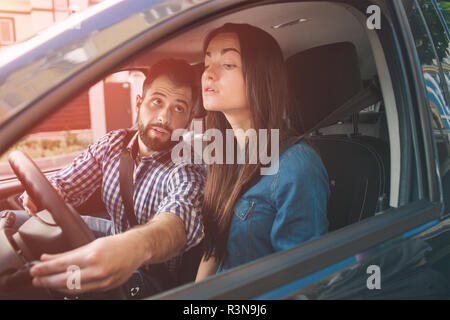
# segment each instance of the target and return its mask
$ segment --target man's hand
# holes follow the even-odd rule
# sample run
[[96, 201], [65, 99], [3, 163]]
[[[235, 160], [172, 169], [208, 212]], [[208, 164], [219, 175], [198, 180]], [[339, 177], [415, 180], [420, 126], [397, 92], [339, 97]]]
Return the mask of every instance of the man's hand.
[[[30, 216], [34, 216], [38, 211], [38, 209], [36, 205], [33, 201], [31, 197], [28, 195], [26, 191], [22, 194], [23, 198], [23, 205], [25, 209]], [[54, 185], [52, 185], [53, 187], [62, 198], [64, 198], [62, 192]]]
[[37, 212], [37, 207], [30, 197], [27, 193], [28, 192], [25, 192], [22, 194], [23, 198], [23, 206], [24, 208], [30, 216], [34, 216]]
[[[45, 287], [52, 288], [65, 293], [72, 294], [80, 294], [89, 291], [105, 291], [119, 286], [125, 282], [142, 263], [142, 256], [144, 255], [139, 253], [139, 244], [126, 238], [126, 233], [98, 239], [86, 245], [71, 251], [65, 253], [52, 255], [46, 254], [41, 256], [41, 262], [31, 268], [30, 273], [33, 278], [33, 285], [37, 287]], [[71, 273], [69, 268], [74, 266], [80, 270], [80, 288], [70, 289], [70, 280]]]
[[[33, 285], [39, 287], [47, 287], [71, 294], [78, 294], [90, 291], [105, 291], [119, 286], [129, 279], [134, 271], [145, 263], [159, 263], [165, 261], [178, 254], [186, 245], [187, 240], [183, 222], [177, 215], [169, 212], [164, 212], [159, 214], [145, 225], [133, 228], [126, 232], [116, 235], [98, 239], [84, 246], [65, 253], [53, 255], [45, 254], [41, 256], [41, 263], [34, 266], [30, 269], [30, 273], [33, 278]], [[68, 271], [74, 266], [80, 270], [81, 277], [80, 282], [80, 289], [68, 289], [68, 280], [72, 273]]]

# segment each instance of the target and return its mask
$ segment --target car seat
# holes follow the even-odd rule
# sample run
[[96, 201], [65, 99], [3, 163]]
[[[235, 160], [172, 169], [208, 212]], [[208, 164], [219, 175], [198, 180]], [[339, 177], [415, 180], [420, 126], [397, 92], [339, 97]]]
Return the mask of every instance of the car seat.
[[[388, 201], [389, 163], [389, 143], [381, 138], [362, 135], [357, 132], [351, 132], [347, 134], [320, 134], [318, 126], [328, 116], [339, 109], [343, 104], [363, 90], [363, 83], [361, 78], [356, 50], [353, 44], [348, 42], [340, 42], [317, 47], [295, 54], [287, 59], [286, 66], [290, 85], [294, 98], [293, 108], [289, 112], [292, 125], [300, 132], [307, 133], [314, 131], [312, 135], [307, 135], [309, 141], [319, 153], [327, 170], [330, 182], [331, 194], [328, 204], [327, 213], [330, 225], [329, 232], [371, 216], [386, 209]], [[353, 116], [354, 121], [359, 121], [353, 110], [350, 114], [340, 113], [343, 121]], [[361, 104], [356, 113], [369, 105]]]

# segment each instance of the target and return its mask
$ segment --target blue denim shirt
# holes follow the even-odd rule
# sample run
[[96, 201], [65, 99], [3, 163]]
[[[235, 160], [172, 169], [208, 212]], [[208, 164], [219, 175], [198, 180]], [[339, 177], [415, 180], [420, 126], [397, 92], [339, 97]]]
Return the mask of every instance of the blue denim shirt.
[[227, 247], [228, 254], [226, 259], [220, 266], [218, 272], [226, 270], [278, 251], [285, 250], [326, 233], [328, 229], [328, 222], [326, 213], [327, 203], [330, 193], [328, 176], [320, 157], [311, 146], [304, 142], [300, 142], [286, 150], [279, 159], [279, 168], [277, 174], [264, 176], [238, 200], [232, 220]]

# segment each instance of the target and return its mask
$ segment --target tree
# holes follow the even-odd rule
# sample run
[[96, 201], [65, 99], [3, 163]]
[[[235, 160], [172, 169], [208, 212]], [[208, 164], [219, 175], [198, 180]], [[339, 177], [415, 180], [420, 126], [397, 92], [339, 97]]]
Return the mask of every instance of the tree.
[[[416, 45], [422, 64], [434, 65], [433, 60], [436, 58], [431, 41], [433, 41], [436, 52], [438, 57], [441, 62], [450, 54], [449, 47], [449, 40], [432, 3], [431, 0], [418, 0], [420, 8], [428, 26], [428, 29], [431, 34], [432, 39], [429, 39], [429, 35], [423, 21], [419, 10], [416, 6], [414, 2], [410, 2], [411, 6], [407, 7], [410, 20], [410, 24], [414, 37]], [[446, 19], [449, 19], [450, 6], [450, 2], [441, 2], [440, 4], [441, 8], [446, 7]]]

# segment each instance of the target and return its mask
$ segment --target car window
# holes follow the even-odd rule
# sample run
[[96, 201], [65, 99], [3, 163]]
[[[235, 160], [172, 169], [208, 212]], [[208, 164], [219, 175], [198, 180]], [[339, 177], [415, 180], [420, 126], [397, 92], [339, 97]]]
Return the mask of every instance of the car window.
[[448, 0], [444, 0], [442, 1], [436, 1], [439, 11], [441, 12], [448, 29], [450, 26], [450, 1]]
[[25, 136], [0, 157], [0, 180], [7, 179], [14, 176], [7, 161], [9, 154], [15, 150], [21, 150], [28, 154], [45, 173], [56, 170], [71, 162], [74, 158], [87, 148], [90, 143], [97, 140], [109, 131], [120, 128], [128, 128], [132, 126], [136, 118], [135, 109], [135, 95], [140, 93], [145, 76], [141, 71], [124, 71], [114, 73], [77, 95], [37, 125]]
[[92, 140], [91, 125], [91, 119], [89, 111], [89, 96], [88, 91], [84, 91], [67, 103], [36, 126], [30, 130], [28, 134], [21, 139], [6, 152], [1, 155], [0, 160], [0, 180], [7, 179], [13, 177], [14, 175], [8, 163], [8, 157], [11, 152], [15, 150], [19, 150], [23, 151], [30, 156], [43, 171], [51, 171], [59, 168], [71, 161], [81, 150], [85, 149]]
[[[433, 43], [431, 44], [435, 51], [433, 56], [434, 60], [437, 56], [436, 64], [439, 68], [441, 82], [439, 83], [442, 90], [442, 96], [447, 99], [445, 101], [448, 107], [449, 103], [449, 96], [448, 81], [450, 73], [449, 63], [450, 53], [450, 42], [443, 25], [439, 17], [438, 13], [431, 0], [418, 0], [423, 17], [427, 25], [427, 36], [429, 34]], [[443, 113], [444, 117], [448, 116], [448, 110], [443, 109]], [[450, 119], [447, 118], [447, 124], [450, 123]]]
[[420, 61], [426, 88], [426, 95], [430, 110], [431, 119], [438, 152], [438, 158], [443, 188], [443, 194], [447, 203], [446, 213], [449, 210], [448, 205], [450, 190], [449, 178], [450, 164], [450, 145], [449, 141], [450, 131], [450, 118], [449, 89], [448, 85], [450, 77], [450, 57], [449, 40], [436, 10], [431, 0], [417, 0], [410, 8], [407, 12]]

